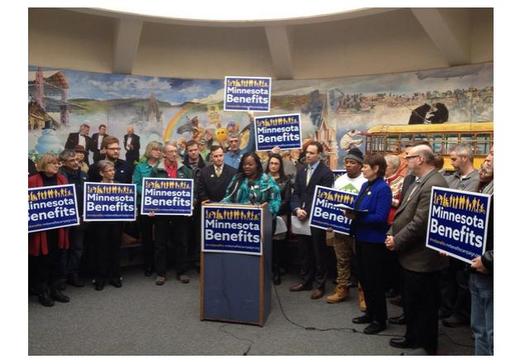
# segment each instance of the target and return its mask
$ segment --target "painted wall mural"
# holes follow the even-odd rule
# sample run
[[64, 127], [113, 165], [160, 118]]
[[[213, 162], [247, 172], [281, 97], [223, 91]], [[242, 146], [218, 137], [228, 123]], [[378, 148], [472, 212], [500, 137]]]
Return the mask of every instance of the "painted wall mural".
[[[251, 115], [244, 112], [226, 112], [222, 109], [224, 80], [198, 80], [95, 73], [30, 66], [28, 82], [28, 121], [29, 155], [33, 158], [48, 151], [61, 152], [69, 133], [78, 132], [82, 122], [91, 125], [90, 135], [97, 132], [100, 124], [106, 124], [108, 133], [122, 139], [130, 125], [141, 138], [141, 155], [149, 141], [177, 140], [182, 149], [187, 140], [194, 139], [200, 143], [202, 154], [206, 155], [213, 144], [227, 145], [227, 134], [234, 132], [241, 133], [241, 148], [246, 150], [254, 148], [251, 132]], [[424, 128], [436, 130], [458, 124], [479, 125], [493, 121], [493, 64], [488, 63], [475, 65], [423, 71], [333, 79], [294, 81], [272, 81], [271, 112], [258, 115], [301, 113], [304, 140], [320, 140], [327, 149], [328, 164], [333, 168], [342, 168], [342, 157], [348, 148], [355, 146], [370, 151], [373, 131], [380, 127], [402, 125], [408, 128]], [[438, 147], [446, 146], [445, 136], [440, 136]], [[292, 158], [299, 154], [291, 152]], [[381, 146], [379, 150], [388, 151]]]

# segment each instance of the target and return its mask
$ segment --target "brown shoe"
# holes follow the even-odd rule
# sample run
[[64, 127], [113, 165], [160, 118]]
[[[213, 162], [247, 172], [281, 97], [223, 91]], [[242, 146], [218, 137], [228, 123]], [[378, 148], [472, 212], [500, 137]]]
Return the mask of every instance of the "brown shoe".
[[296, 283], [289, 288], [289, 291], [294, 292], [309, 290], [311, 289], [311, 285], [304, 284], [300, 282], [298, 283]]
[[344, 286], [336, 286], [334, 293], [326, 297], [326, 302], [329, 303], [338, 303], [343, 301], [346, 300], [349, 295], [349, 291], [348, 287]]
[[313, 290], [311, 295], [310, 298], [314, 300], [323, 297], [324, 293], [324, 290], [320, 288], [318, 288]]

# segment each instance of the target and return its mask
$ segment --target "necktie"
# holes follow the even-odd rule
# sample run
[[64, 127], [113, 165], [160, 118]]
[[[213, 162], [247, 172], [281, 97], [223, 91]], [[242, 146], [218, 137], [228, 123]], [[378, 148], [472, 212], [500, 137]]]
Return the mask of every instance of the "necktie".
[[308, 185], [310, 180], [313, 173], [313, 168], [310, 166], [308, 166], [307, 171], [306, 181], [306, 185]]
[[222, 172], [221, 168], [215, 168], [215, 173], [217, 177], [221, 177], [220, 176]]

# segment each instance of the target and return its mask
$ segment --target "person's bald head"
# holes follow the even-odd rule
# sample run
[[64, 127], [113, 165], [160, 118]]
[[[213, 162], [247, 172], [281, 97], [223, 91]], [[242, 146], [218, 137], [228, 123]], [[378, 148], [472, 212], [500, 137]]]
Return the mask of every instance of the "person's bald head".
[[412, 172], [415, 176], [420, 177], [424, 175], [429, 171], [434, 168], [434, 155], [432, 149], [427, 145], [418, 145], [413, 147], [410, 151], [405, 157], [408, 167]]
[[434, 161], [435, 157], [433, 152], [430, 146], [422, 144], [423, 145], [420, 145], [414, 146], [410, 153], [413, 155], [419, 155], [425, 163], [434, 166]]

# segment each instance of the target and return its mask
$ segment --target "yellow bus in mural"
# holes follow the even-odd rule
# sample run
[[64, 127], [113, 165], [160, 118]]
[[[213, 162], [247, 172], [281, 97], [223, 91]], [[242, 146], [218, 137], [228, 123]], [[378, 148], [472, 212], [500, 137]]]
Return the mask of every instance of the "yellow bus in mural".
[[375, 126], [369, 129], [366, 134], [366, 152], [392, 153], [397, 154], [401, 151], [401, 147], [419, 140], [425, 140], [430, 143], [435, 153], [442, 155], [444, 159], [444, 169], [448, 171], [453, 170], [450, 160], [450, 152], [455, 145], [459, 143], [466, 143], [472, 145], [474, 153], [474, 164], [475, 168], [479, 168], [484, 159], [489, 152], [490, 147], [493, 142], [493, 122], [473, 122], [469, 123], [420, 124], [412, 125], [381, 125]]

